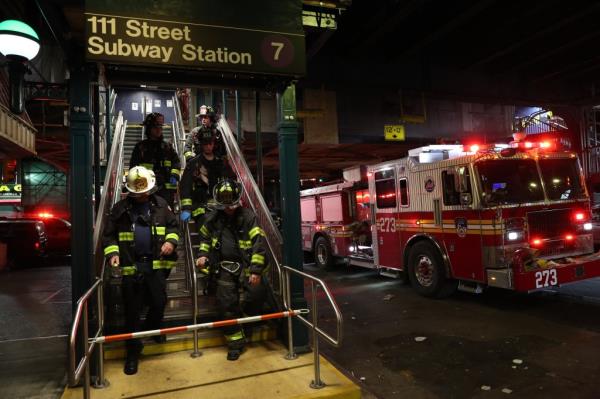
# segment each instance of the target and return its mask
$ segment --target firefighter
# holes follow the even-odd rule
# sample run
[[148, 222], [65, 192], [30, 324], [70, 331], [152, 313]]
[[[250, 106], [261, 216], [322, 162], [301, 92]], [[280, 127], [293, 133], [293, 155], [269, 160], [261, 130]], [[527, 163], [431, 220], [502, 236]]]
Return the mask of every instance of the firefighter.
[[174, 204], [174, 196], [180, 176], [180, 161], [178, 156], [171, 144], [163, 140], [162, 128], [164, 123], [164, 116], [156, 111], [147, 115], [143, 123], [147, 139], [141, 141], [136, 144], [132, 152], [130, 162], [130, 169], [139, 165], [154, 171], [156, 177], [157, 191], [157, 195], [163, 197], [172, 209]]
[[203, 137], [210, 131], [215, 140], [215, 153], [221, 157], [225, 155], [224, 146], [222, 140], [222, 135], [217, 125], [217, 118], [214, 109], [210, 106], [202, 105], [199, 112], [196, 116], [199, 120], [200, 125], [192, 130], [186, 141], [184, 148], [184, 155], [187, 160], [201, 153]]
[[205, 214], [207, 210], [207, 203], [212, 197], [212, 191], [217, 182], [232, 174], [224, 160], [220, 157], [214, 154], [215, 138], [210, 130], [206, 129], [200, 139], [201, 153], [188, 161], [181, 180], [180, 187], [180, 192], [182, 209], [181, 220], [187, 222], [192, 216], [199, 227], [202, 218]]
[[[153, 171], [137, 165], [129, 171], [125, 186], [128, 192], [128, 196], [113, 206], [103, 236], [104, 254], [110, 266], [122, 274], [122, 289], [125, 314], [125, 326], [128, 332], [158, 329], [162, 320], [167, 299], [166, 292], [166, 279], [177, 258], [175, 250], [179, 239], [177, 219], [163, 198], [155, 194], [157, 187]], [[143, 347], [138, 338], [125, 341], [127, 354], [123, 373], [130, 375], [137, 373], [139, 356]], [[143, 326], [140, 320], [142, 309], [146, 304], [149, 308]], [[157, 336], [153, 339], [158, 343], [166, 342], [165, 336]]]
[[[240, 318], [242, 314], [255, 315], [261, 312], [267, 298], [267, 285], [263, 275], [266, 271], [266, 252], [264, 244], [265, 234], [257, 224], [255, 215], [250, 209], [239, 206], [243, 187], [237, 182], [226, 178], [215, 186], [213, 194], [218, 209], [208, 213], [200, 230], [200, 243], [199, 254], [196, 264], [202, 273], [209, 273], [216, 278], [216, 297], [219, 316], [224, 319]], [[245, 335], [240, 325], [226, 326], [224, 331], [228, 346], [227, 360], [237, 360], [242, 353], [245, 345]]]

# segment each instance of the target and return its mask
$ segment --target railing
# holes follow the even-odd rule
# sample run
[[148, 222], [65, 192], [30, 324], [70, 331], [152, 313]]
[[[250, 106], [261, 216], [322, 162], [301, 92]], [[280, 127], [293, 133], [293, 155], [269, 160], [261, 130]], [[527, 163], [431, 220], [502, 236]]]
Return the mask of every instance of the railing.
[[258, 223], [265, 232], [267, 239], [267, 246], [274, 264], [275, 268], [271, 270], [271, 281], [274, 293], [278, 296], [283, 296], [283, 283], [280, 277], [282, 272], [281, 268], [283, 240], [281, 235], [272, 218], [269, 210], [238, 145], [236, 139], [224, 118], [219, 119], [219, 127], [221, 131], [229, 158], [229, 160], [244, 188], [243, 198], [244, 202], [253, 210], [256, 215]]
[[[192, 296], [193, 311], [192, 320], [193, 324], [197, 324], [198, 306], [198, 279], [193, 252], [192, 243], [188, 223], [183, 223], [182, 231], [184, 240], [186, 268], [185, 266], [186, 279]], [[186, 139], [185, 132], [185, 127], [183, 123], [179, 102], [177, 96], [173, 96], [174, 112], [173, 130], [174, 140], [174, 144], [180, 156], [181, 170], [184, 171], [186, 163], [183, 146]], [[201, 355], [198, 345], [198, 331], [196, 328], [193, 332], [193, 342], [194, 348], [191, 357], [197, 357]]]
[[[325, 384], [320, 377], [319, 338], [320, 336], [336, 348], [341, 346], [343, 335], [343, 317], [336, 302], [325, 283], [321, 280], [313, 276], [288, 266], [283, 266], [284, 294], [285, 308], [291, 309], [291, 298], [290, 275], [294, 274], [309, 280], [311, 284], [312, 304], [312, 322], [308, 320], [301, 315], [297, 315], [298, 319], [304, 324], [312, 330], [313, 340], [314, 371], [315, 375], [315, 379], [311, 382], [310, 387], [316, 389], [323, 388]], [[336, 339], [333, 338], [320, 328], [318, 326], [318, 315], [317, 290], [321, 286], [328, 300], [336, 315]], [[297, 357], [293, 350], [292, 320], [288, 317], [288, 352], [287, 359], [293, 359]]]
[[[98, 329], [94, 335], [97, 337], [102, 335], [104, 328], [104, 318], [103, 285], [105, 272], [103, 251], [101, 245], [101, 239], [105, 226], [105, 219], [112, 206], [120, 199], [122, 179], [123, 138], [127, 123], [123, 119], [121, 111], [116, 122], [104, 183], [104, 193], [101, 198], [96, 218], [93, 236], [94, 258], [98, 277], [92, 286], [78, 301], [69, 338], [69, 382], [71, 386], [76, 385], [85, 373], [84, 392], [84, 397], [89, 399], [90, 378], [89, 363], [95, 348], [95, 344], [89, 345], [88, 304], [90, 298], [96, 291], [97, 297], [97, 309], [96, 316], [98, 320]], [[105, 383], [103, 361], [103, 344], [99, 343], [97, 356], [98, 362], [98, 377], [95, 384], [96, 387], [102, 387]], [[83, 333], [82, 341], [83, 349], [83, 356], [76, 366], [76, 349], [79, 327], [82, 323]]]

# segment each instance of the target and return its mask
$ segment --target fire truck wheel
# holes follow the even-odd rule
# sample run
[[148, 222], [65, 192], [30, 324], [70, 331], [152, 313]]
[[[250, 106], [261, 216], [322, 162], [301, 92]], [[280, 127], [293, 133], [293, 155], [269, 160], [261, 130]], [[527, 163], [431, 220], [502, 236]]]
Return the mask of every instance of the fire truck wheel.
[[441, 297], [450, 295], [453, 291], [450, 287], [455, 286], [455, 281], [447, 279], [441, 255], [437, 249], [433, 247], [430, 243], [424, 241], [416, 243], [411, 249], [409, 256], [408, 273], [411, 284], [419, 294], [428, 297]]
[[329, 241], [324, 237], [318, 237], [315, 243], [314, 250], [314, 255], [315, 263], [319, 268], [324, 269], [330, 268], [333, 264], [333, 257], [331, 247]]

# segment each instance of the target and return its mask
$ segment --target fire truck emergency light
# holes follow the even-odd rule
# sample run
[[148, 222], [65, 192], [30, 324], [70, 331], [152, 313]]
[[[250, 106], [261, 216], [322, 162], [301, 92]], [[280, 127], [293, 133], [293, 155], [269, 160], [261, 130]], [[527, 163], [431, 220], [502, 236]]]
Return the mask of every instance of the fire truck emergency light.
[[532, 240], [531, 243], [534, 246], [540, 246], [542, 242], [542, 240], [538, 238], [536, 238]]
[[574, 236], [570, 234], [568, 234], [565, 236], [565, 240], [568, 241], [572, 241], [574, 238]]
[[579, 212], [575, 214], [575, 220], [580, 221], [584, 220], [585, 215], [583, 214], [585, 213]]
[[591, 231], [593, 227], [591, 222], [590, 224], [588, 221], [588, 223], [584, 223], [583, 228], [586, 231]]

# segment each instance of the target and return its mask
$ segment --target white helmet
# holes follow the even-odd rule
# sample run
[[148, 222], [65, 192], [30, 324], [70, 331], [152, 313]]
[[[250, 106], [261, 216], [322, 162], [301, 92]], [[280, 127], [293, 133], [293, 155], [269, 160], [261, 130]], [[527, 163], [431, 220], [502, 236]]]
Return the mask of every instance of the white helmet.
[[155, 191], [156, 185], [156, 180], [154, 172], [142, 166], [136, 166], [129, 170], [127, 177], [126, 184], [125, 183], [126, 188], [132, 196], [138, 196], [144, 194], [151, 194]]

